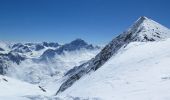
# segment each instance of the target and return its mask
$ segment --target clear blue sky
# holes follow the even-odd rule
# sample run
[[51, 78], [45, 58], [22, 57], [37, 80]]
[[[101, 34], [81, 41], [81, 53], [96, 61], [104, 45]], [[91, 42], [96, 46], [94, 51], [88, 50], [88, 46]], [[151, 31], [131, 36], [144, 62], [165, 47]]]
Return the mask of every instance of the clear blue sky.
[[170, 0], [0, 0], [0, 40], [19, 42], [23, 41], [31, 42], [52, 41], [62, 43], [66, 43], [77, 38], [81, 38], [85, 40], [90, 43], [98, 44], [102, 44], [110, 41], [114, 37], [118, 34], [127, 29], [134, 21], [138, 19], [139, 16], [146, 16], [155, 20], [168, 27], [170, 27]]

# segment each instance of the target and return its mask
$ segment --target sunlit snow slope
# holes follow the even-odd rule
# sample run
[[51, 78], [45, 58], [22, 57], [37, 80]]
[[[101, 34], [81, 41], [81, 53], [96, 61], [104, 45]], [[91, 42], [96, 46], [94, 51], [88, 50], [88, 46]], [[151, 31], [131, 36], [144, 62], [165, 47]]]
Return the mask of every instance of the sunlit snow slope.
[[83, 77], [69, 88], [63, 92], [59, 94], [59, 96], [64, 97], [70, 95], [68, 96], [79, 97], [87, 97], [91, 98], [93, 97], [97, 97], [104, 100], [170, 100], [170, 45], [170, 39], [169, 39], [157, 42], [133, 42], [129, 44], [124, 48], [125, 47], [122, 47], [117, 55], [113, 56], [99, 69], [98, 70]]
[[40, 87], [37, 86], [39, 85], [35, 85], [24, 82], [14, 79], [4, 76], [1, 76], [0, 74], [0, 100], [28, 100], [27, 96], [40, 95], [47, 95], [49, 94], [48, 91], [44, 92]]
[[129, 29], [113, 39], [113, 40], [102, 49], [101, 52], [96, 55], [95, 58], [94, 58], [87, 62], [77, 67], [74, 67], [72, 70], [68, 71], [65, 77], [66, 77], [66, 81], [63, 83], [59, 89], [56, 94], [57, 94], [64, 91], [71, 86], [82, 77], [88, 74], [89, 73], [94, 72], [104, 65], [110, 58], [116, 55], [119, 53], [121, 48], [124, 47], [133, 42], [152, 42], [161, 41], [165, 39], [170, 38], [170, 30], [162, 25], [154, 21], [153, 20], [143, 16], [144, 17], [140, 17]]

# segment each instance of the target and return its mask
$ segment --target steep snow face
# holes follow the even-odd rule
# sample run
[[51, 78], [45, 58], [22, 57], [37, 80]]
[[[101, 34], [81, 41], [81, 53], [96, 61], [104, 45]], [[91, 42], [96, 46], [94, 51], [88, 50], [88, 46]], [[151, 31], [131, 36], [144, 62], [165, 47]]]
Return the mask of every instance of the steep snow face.
[[60, 88], [57, 93], [61, 92], [67, 89], [68, 88], [83, 76], [92, 71], [96, 71], [99, 68], [113, 56], [116, 55], [122, 47], [127, 45], [132, 42], [138, 41], [139, 42], [150, 42], [163, 40], [170, 37], [170, 30], [167, 28], [152, 20], [145, 17], [140, 17], [129, 29], [121, 34], [115, 38], [107, 45], [103, 48], [99, 54], [97, 54], [95, 58], [90, 60], [90, 61], [83, 64], [70, 70], [66, 75], [66, 79], [67, 78]]
[[168, 39], [164, 41], [154, 42], [133, 42], [129, 44], [125, 47], [122, 47], [116, 55], [111, 57], [102, 67], [94, 72], [95, 73], [90, 73], [83, 77], [69, 88], [63, 92], [57, 95], [62, 97], [66, 96], [81, 97], [88, 97], [90, 98], [97, 97], [103, 100], [114, 100], [112, 99], [119, 100], [169, 100], [170, 98], [170, 65], [170, 39]]

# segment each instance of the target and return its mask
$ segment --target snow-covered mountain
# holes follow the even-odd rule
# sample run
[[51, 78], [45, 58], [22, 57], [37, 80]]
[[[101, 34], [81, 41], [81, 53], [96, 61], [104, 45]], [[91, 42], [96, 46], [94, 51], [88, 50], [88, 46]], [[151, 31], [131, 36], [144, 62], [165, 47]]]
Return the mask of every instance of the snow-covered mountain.
[[99, 52], [100, 48], [86, 43], [84, 40], [78, 39], [75, 40], [69, 43], [62, 45], [55, 43], [50, 42], [50, 43], [45, 42], [41, 43], [16, 43], [8, 44], [4, 42], [3, 41], [0, 45], [3, 50], [1, 50], [0, 55], [0, 74], [15, 78], [27, 82], [36, 84], [48, 79], [52, 77], [55, 77], [55, 81], [56, 80], [62, 77], [67, 71], [75, 66], [77, 66], [92, 58], [93, 57]]
[[55, 56], [55, 54], [60, 54], [58, 55], [65, 53], [63, 52], [68, 52], [80, 50], [84, 49], [91, 50], [97, 49], [101, 48], [97, 46], [95, 48], [94, 46], [90, 44], [90, 45], [85, 42], [85, 41], [81, 39], [77, 39], [67, 44], [61, 46], [57, 49], [49, 49], [44, 52], [41, 56], [42, 59], [47, 58], [51, 58]]
[[[57, 93], [58, 94], [65, 95], [89, 97], [100, 97], [104, 99], [105, 100], [113, 100], [110, 98], [117, 98], [121, 97], [121, 92], [119, 95], [119, 91], [114, 90], [114, 84], [115, 86], [117, 82], [120, 85], [122, 81], [126, 81], [126, 80], [117, 78], [118, 79], [114, 81], [114, 76], [121, 77], [127, 76], [126, 77], [127, 81], [127, 83], [128, 83], [132, 82], [133, 85], [137, 84], [134, 82], [133, 84], [132, 80], [136, 81], [138, 80], [135, 80], [138, 76], [135, 77], [131, 80], [129, 80], [133, 77], [128, 78], [129, 74], [126, 75], [126, 73], [130, 73], [130, 75], [139, 75], [135, 73], [141, 68], [140, 76], [141, 75], [143, 74], [143, 77], [147, 79], [149, 78], [154, 82], [151, 77], [147, 77], [144, 69], [148, 67], [153, 66], [154, 67], [150, 68], [154, 70], [155, 63], [160, 60], [160, 65], [158, 64], [156, 71], [162, 70], [161, 65], [168, 68], [168, 62], [164, 62], [169, 60], [167, 53], [170, 53], [170, 50], [168, 46], [170, 46], [169, 40], [165, 40], [170, 37], [170, 30], [167, 28], [152, 20], [145, 17], [140, 17], [129, 29], [118, 36], [112, 40], [109, 44], [104, 47], [100, 53], [96, 55], [96, 57], [85, 63], [68, 71], [65, 75], [64, 81]], [[140, 80], [144, 83], [143, 84], [147, 85], [147, 82], [144, 80]], [[116, 88], [121, 91], [119, 87], [115, 87]], [[162, 50], [166, 49], [166, 52], [162, 51]], [[162, 61], [163, 57], [166, 61]], [[104, 98], [106, 94], [108, 97]], [[121, 100], [125, 100], [126, 96], [124, 99], [120, 99]], [[121, 59], [119, 59], [119, 56], [121, 56]], [[132, 100], [130, 98], [126, 100]], [[135, 71], [130, 71], [128, 70], [133, 70]], [[158, 73], [154, 73], [152, 74], [156, 74]], [[128, 54], [125, 53], [128, 52]], [[139, 62], [144, 62], [142, 63]], [[148, 91], [143, 91], [146, 92]], [[117, 97], [115, 96], [118, 95]]]
[[[49, 43], [45, 42], [41, 43], [8, 43], [0, 42], [0, 93], [0, 100], [11, 100], [11, 98], [18, 100], [114, 100], [169, 100], [170, 86], [170, 62], [170, 30], [162, 25], [146, 17], [140, 17], [129, 29], [116, 37], [101, 50], [100, 47], [96, 47], [87, 43], [81, 39], [77, 39], [69, 43], [62, 45], [55, 43]], [[17, 90], [18, 86], [25, 87]], [[11, 90], [11, 93], [6, 93]]]
[[77, 81], [70, 87], [63, 92], [59, 93], [58, 96], [63, 98], [68, 96], [72, 97], [91, 98], [99, 98], [96, 100], [169, 100], [170, 98], [170, 61], [170, 39], [165, 40], [157, 42], [135, 42], [129, 43], [126, 47], [122, 47], [116, 55], [111, 57], [103, 66], [94, 72], [87, 74], [83, 77]]

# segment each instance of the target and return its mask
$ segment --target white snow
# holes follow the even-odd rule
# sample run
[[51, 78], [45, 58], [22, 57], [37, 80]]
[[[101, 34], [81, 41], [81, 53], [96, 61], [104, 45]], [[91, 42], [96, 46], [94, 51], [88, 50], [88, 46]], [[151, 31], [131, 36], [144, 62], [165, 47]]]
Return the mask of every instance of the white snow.
[[[33, 84], [40, 83], [42, 87], [43, 86], [44, 86], [48, 88], [55, 93], [56, 91], [59, 87], [57, 83], [59, 79], [61, 79], [66, 72], [72, 68], [81, 64], [85, 62], [93, 57], [98, 53], [100, 49], [96, 49], [92, 50], [82, 49], [83, 50], [79, 50], [70, 52], [65, 52], [65, 53], [61, 55], [57, 55], [52, 59], [46, 62], [37, 62], [31, 59], [27, 59], [23, 61], [18, 65], [12, 62], [7, 65], [11, 65], [10, 66], [6, 75], [10, 77], [24, 81], [31, 83], [35, 83]], [[54, 87], [53, 85], [54, 85], [56, 86]], [[59, 84], [61, 84], [60, 82]], [[51, 84], [52, 86], [50, 86]]]
[[[59, 47], [53, 48], [55, 47], [44, 47], [44, 49], [36, 51], [35, 49], [34, 51], [35, 48], [32, 49], [32, 52], [23, 53], [23, 55], [24, 55], [28, 58], [39, 58], [46, 50], [50, 49], [54, 50], [58, 48]], [[27, 46], [30, 48], [32, 47]], [[21, 52], [21, 54], [22, 54], [22, 53]]]
[[[65, 54], [57, 55], [53, 58], [48, 60], [42, 61], [39, 58], [45, 50], [50, 49], [57, 49], [55, 48], [50, 48], [46, 47], [39, 51], [35, 51], [35, 46], [31, 47], [32, 48], [30, 52], [18, 53], [26, 58], [26, 60], [22, 61], [19, 65], [11, 61], [3, 61], [4, 65], [8, 65], [8, 70], [5, 76], [0, 75], [0, 100], [56, 100], [60, 99], [65, 100], [170, 100], [170, 37], [170, 30], [167, 28], [152, 20], [145, 17], [141, 17], [129, 30], [120, 35], [118, 39], [116, 38], [108, 45], [112, 45], [113, 41], [115, 46], [109, 50], [112, 52], [114, 52], [113, 48], [117, 48], [117, 43], [121, 43], [120, 44], [122, 48], [115, 53], [105, 64], [95, 71], [92, 71], [86, 75], [86, 74], [81, 78], [77, 81], [70, 87], [63, 92], [61, 92], [56, 96], [54, 96], [61, 85], [68, 77], [63, 77], [66, 72], [76, 66], [78, 66], [86, 62], [92, 58], [98, 53], [100, 49], [94, 50], [89, 50], [83, 49], [75, 51], [69, 52], [63, 52]], [[0, 51], [0, 53], [9, 53], [12, 45], [0, 41], [0, 47], [6, 51]], [[125, 47], [122, 46], [123, 44], [129, 44]], [[46, 92], [43, 92], [42, 88], [46, 90]]]
[[39, 85], [35, 85], [24, 82], [14, 79], [4, 76], [0, 75], [0, 100], [27, 100], [29, 99], [25, 97], [31, 95], [49, 95], [48, 90], [47, 92], [43, 92], [38, 86]]
[[163, 39], [166, 39], [167, 37], [170, 38], [170, 30], [162, 25], [153, 20], [146, 17], [140, 17], [129, 29], [121, 34], [122, 35], [127, 37], [125, 34], [129, 35], [131, 34], [131, 36], [129, 36], [129, 39], [130, 38], [136, 41], [159, 41]]
[[81, 49], [83, 50], [79, 50], [70, 52], [66, 52], [62, 55], [56, 55], [56, 57], [54, 59], [55, 62], [53, 63], [51, 63], [51, 67], [56, 69], [53, 69], [53, 71], [58, 71], [58, 74], [54, 76], [51, 78], [46, 79], [46, 80], [41, 82], [41, 85], [44, 86], [54, 93], [56, 93], [56, 89], [57, 91], [62, 83], [63, 77], [66, 72], [76, 66], [78, 66], [89, 60], [95, 56], [99, 51], [100, 49], [93, 50]]
[[3, 41], [0, 41], [0, 48], [1, 48], [5, 51], [0, 51], [0, 53], [5, 54], [9, 52], [10, 50], [9, 45], [10, 47], [11, 43]]
[[170, 100], [170, 45], [170, 39], [166, 39], [168, 40], [157, 42], [135, 42], [131, 43], [126, 47], [121, 49], [118, 54], [114, 56], [100, 68], [97, 71], [85, 76], [78, 81], [72, 86], [62, 93], [59, 94], [60, 97], [65, 97], [69, 96], [78, 97], [88, 97], [90, 98], [97, 97], [104, 100]]

